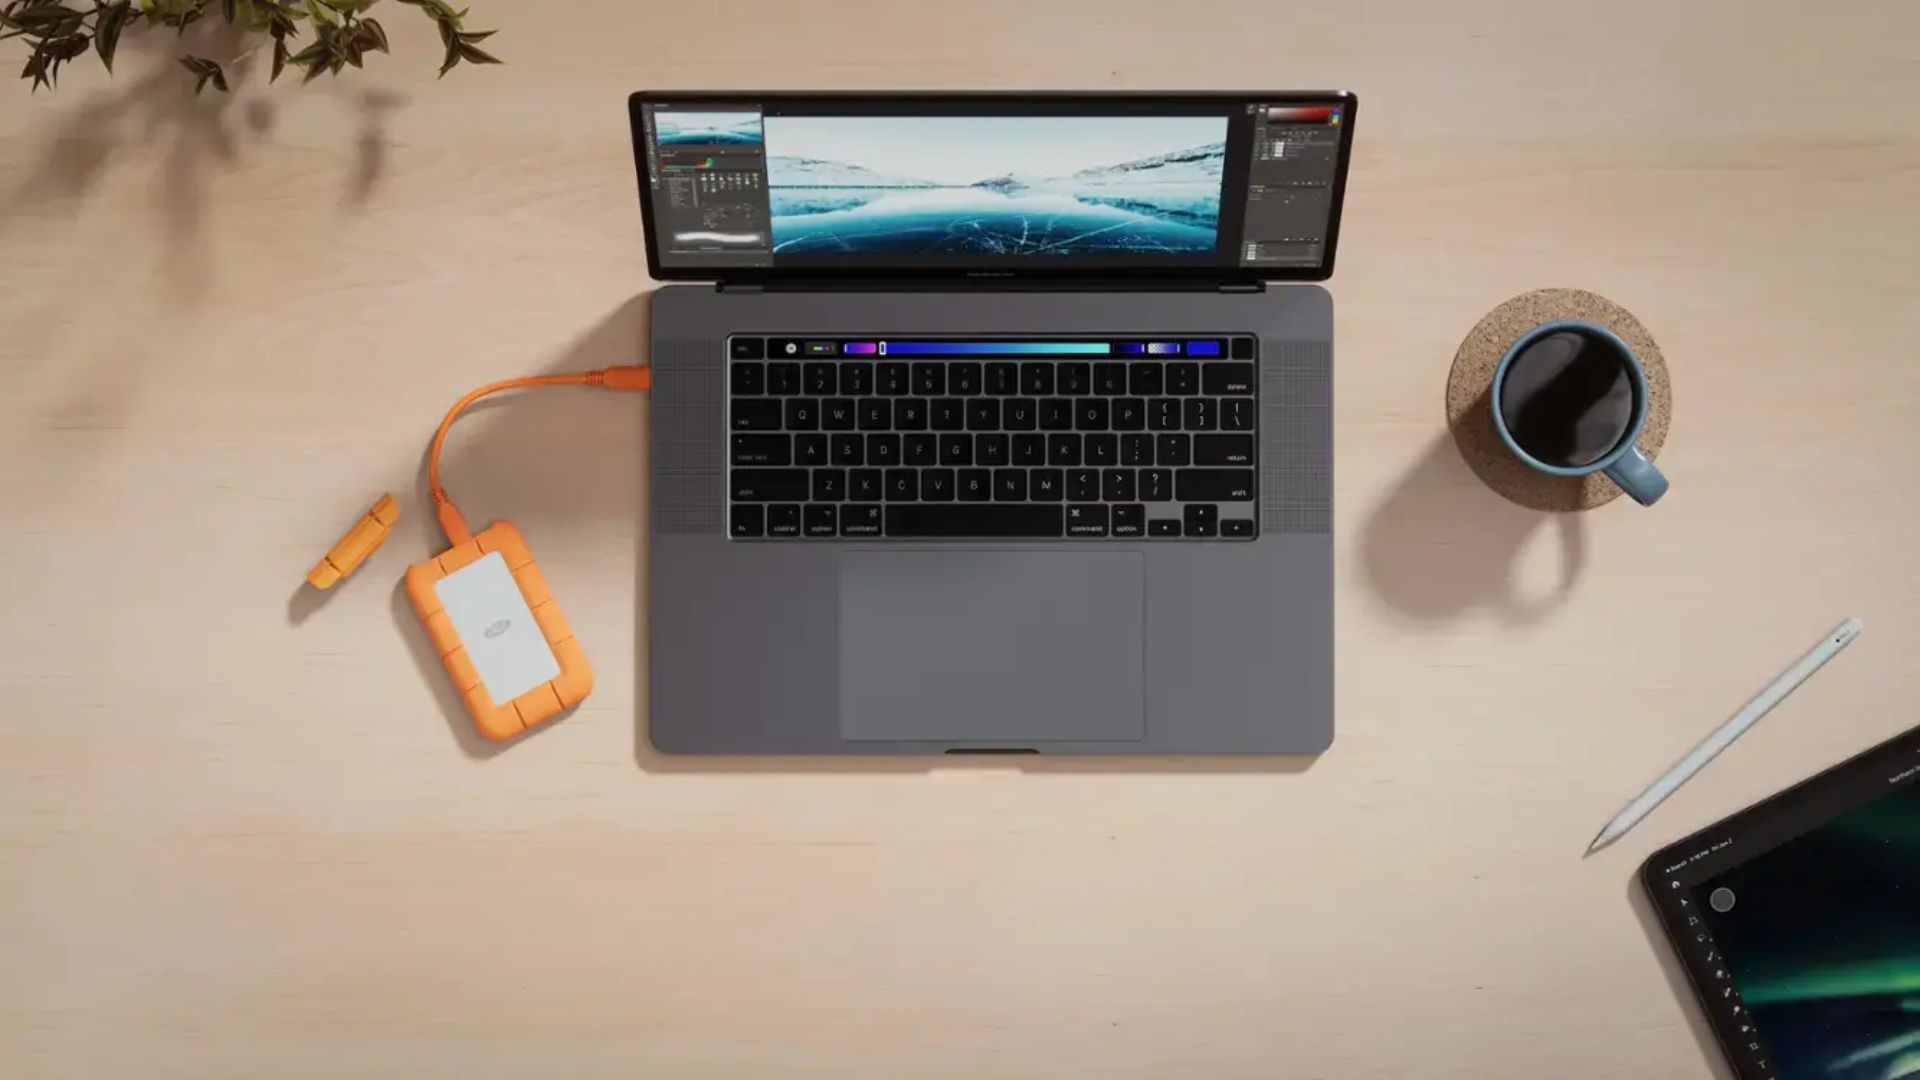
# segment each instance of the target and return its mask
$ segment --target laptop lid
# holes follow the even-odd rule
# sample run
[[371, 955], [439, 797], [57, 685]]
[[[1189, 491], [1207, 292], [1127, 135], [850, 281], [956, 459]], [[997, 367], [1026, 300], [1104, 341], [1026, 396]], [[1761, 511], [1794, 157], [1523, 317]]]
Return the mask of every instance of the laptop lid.
[[740, 283], [964, 280], [977, 278], [1244, 282], [1327, 279], [1333, 268], [1357, 99], [1338, 91], [1147, 94], [969, 93], [816, 94], [740, 92], [636, 92], [629, 103], [650, 274], [657, 279]]

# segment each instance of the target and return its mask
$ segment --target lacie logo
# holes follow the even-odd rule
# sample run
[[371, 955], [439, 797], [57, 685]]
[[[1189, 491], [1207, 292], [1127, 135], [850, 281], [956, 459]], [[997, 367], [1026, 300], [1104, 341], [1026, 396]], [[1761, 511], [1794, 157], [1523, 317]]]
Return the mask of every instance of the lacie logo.
[[488, 639], [496, 638], [507, 632], [511, 626], [511, 619], [501, 619], [488, 626], [483, 632], [484, 637]]

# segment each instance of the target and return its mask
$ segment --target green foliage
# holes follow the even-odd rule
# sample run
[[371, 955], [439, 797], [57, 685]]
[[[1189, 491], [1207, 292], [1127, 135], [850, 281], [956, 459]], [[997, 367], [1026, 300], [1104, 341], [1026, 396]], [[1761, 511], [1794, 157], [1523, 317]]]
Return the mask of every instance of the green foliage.
[[[382, 0], [5, 0], [0, 5], [0, 41], [19, 37], [32, 49], [20, 76], [32, 82], [32, 89], [56, 86], [61, 66], [92, 49], [110, 73], [123, 32], [141, 23], [172, 28], [178, 35], [203, 18], [216, 16], [245, 35], [263, 35], [272, 41], [271, 82], [290, 66], [304, 70], [304, 82], [351, 67], [360, 68], [368, 52], [389, 53], [387, 30], [367, 12]], [[463, 26], [467, 11], [440, 0], [396, 0], [435, 21], [445, 50], [441, 76], [462, 63], [494, 64], [502, 62], [479, 46], [493, 31], [469, 31]], [[231, 89], [223, 65], [204, 57], [184, 54], [177, 62], [194, 77], [196, 94], [209, 85], [222, 92]], [[301, 36], [304, 26], [310, 26], [313, 39], [296, 47], [288, 44]]]

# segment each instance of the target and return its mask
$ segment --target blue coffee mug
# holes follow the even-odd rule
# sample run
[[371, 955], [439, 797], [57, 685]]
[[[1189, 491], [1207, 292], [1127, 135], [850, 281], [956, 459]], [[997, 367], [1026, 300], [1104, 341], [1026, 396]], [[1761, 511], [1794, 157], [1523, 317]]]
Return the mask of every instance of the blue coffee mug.
[[[1532, 328], [1506, 351], [1495, 370], [1490, 399], [1494, 425], [1505, 445], [1528, 467], [1555, 476], [1580, 477], [1601, 471], [1640, 505], [1651, 505], [1666, 493], [1669, 481], [1636, 445], [1649, 413], [1649, 389], [1644, 367], [1632, 348], [1608, 328], [1585, 320], [1556, 320]], [[1537, 459], [1520, 446], [1507, 424], [1500, 408], [1503, 385], [1515, 358], [1540, 338], [1561, 331], [1575, 331], [1610, 342], [1624, 360], [1634, 387], [1633, 414], [1624, 434], [1613, 448], [1588, 465], [1574, 467], [1558, 466]]]

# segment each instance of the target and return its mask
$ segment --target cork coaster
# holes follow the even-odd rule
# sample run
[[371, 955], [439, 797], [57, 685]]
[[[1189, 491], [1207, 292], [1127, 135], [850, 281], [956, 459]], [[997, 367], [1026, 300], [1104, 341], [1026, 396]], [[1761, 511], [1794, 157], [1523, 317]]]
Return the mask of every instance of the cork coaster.
[[1547, 511], [1580, 511], [1604, 505], [1624, 493], [1600, 472], [1583, 477], [1557, 477], [1536, 471], [1521, 463], [1501, 440], [1492, 422], [1490, 398], [1494, 371], [1505, 352], [1529, 330], [1545, 322], [1561, 319], [1584, 319], [1609, 328], [1631, 346], [1645, 367], [1649, 388], [1649, 413], [1637, 444], [1649, 458], [1656, 458], [1667, 438], [1671, 413], [1671, 390], [1667, 366], [1652, 336], [1631, 313], [1604, 297], [1579, 289], [1543, 289], [1514, 297], [1499, 305], [1476, 325], [1458, 349], [1447, 384], [1446, 412], [1456, 446], [1473, 472], [1493, 490], [1520, 506]]

